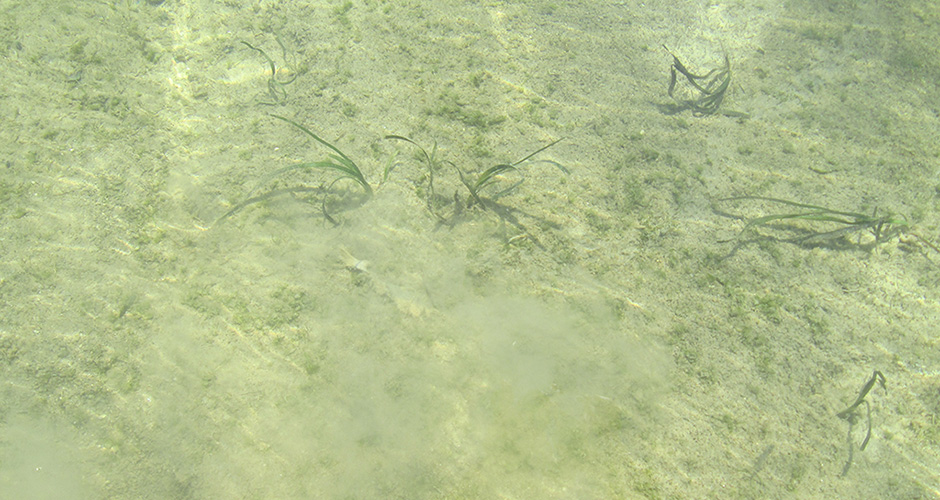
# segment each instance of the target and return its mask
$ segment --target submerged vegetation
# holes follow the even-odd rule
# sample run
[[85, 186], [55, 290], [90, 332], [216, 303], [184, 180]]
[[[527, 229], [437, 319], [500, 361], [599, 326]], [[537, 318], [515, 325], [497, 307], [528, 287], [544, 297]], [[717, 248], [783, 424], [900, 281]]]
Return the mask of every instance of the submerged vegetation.
[[[271, 102], [261, 102], [261, 104], [268, 105], [276, 105], [282, 103], [287, 97], [286, 86], [295, 81], [299, 73], [295, 73], [289, 76], [285, 79], [278, 79], [278, 67], [272, 58], [263, 50], [254, 46], [247, 42], [243, 41], [241, 43], [250, 49], [259, 53], [265, 60], [270, 69], [271, 74], [267, 81], [268, 93], [272, 100]], [[283, 60], [288, 60], [288, 53], [287, 49], [279, 37], [274, 37], [281, 49]]]
[[[810, 247], [871, 249], [885, 241], [897, 237], [906, 250], [915, 249], [928, 257], [940, 252], [938, 246], [914, 232], [906, 217], [883, 211], [850, 211], [796, 201], [762, 196], [737, 196], [713, 200], [712, 208], [715, 213], [745, 222], [739, 234], [730, 240], [735, 244], [722, 260], [732, 257], [741, 248], [749, 244], [781, 242]], [[519, 215], [538, 218], [499, 201], [513, 192], [525, 181], [525, 163], [547, 162], [567, 176], [569, 170], [557, 161], [534, 158], [563, 140], [553, 140], [516, 161], [497, 163], [487, 168], [473, 169], [439, 157], [436, 140], [429, 150], [408, 136], [386, 134], [385, 139], [407, 143], [417, 150], [415, 158], [424, 166], [422, 175], [413, 180], [414, 190], [435, 220], [440, 224], [453, 225], [471, 210], [488, 211], [521, 230], [524, 236], [531, 236], [519, 222]], [[371, 184], [358, 164], [336, 146], [299, 122], [271, 112], [272, 117], [288, 124], [328, 150], [326, 159], [294, 164], [275, 169], [263, 177], [248, 191], [243, 200], [233, 206], [214, 223], [221, 222], [247, 207], [279, 197], [288, 196], [307, 202], [319, 202], [324, 219], [338, 226], [334, 213], [360, 206], [372, 198], [375, 190], [384, 185], [399, 163], [396, 150], [388, 159], [377, 184]], [[719, 114], [742, 117], [747, 114], [722, 109], [732, 78], [730, 58], [725, 53], [722, 64], [703, 73], [694, 73], [667, 46], [662, 46], [672, 57], [668, 95], [677, 103], [669, 108], [672, 113], [689, 110], [696, 116]], [[287, 95], [284, 87], [293, 82], [297, 76], [279, 80], [279, 67], [266, 52], [246, 42], [241, 43], [262, 55], [270, 69], [268, 88], [272, 102], [260, 104], [282, 104]], [[321, 178], [313, 184], [295, 183], [301, 173], [319, 171]], [[284, 60], [288, 60], [287, 50], [278, 38]]]
[[[870, 214], [840, 210], [783, 199], [759, 196], [738, 196], [715, 200], [712, 210], [719, 215], [745, 221], [745, 225], [735, 239], [736, 243], [732, 249], [723, 259], [731, 258], [743, 245], [763, 241], [779, 241], [806, 247], [822, 246], [836, 248], [845, 248], [851, 246], [858, 248], [871, 248], [891, 238], [906, 234], [939, 254], [940, 249], [930, 242], [912, 231], [906, 218], [887, 212], [879, 215], [877, 209]], [[756, 217], [751, 217], [727, 212], [723, 207], [733, 203], [749, 201], [768, 207], [780, 207], [784, 210]], [[867, 241], [861, 240], [864, 234], [871, 235]], [[856, 241], [850, 240], [853, 235]]]
[[[292, 196], [312, 194], [320, 196], [321, 210], [324, 217], [334, 225], [338, 224], [331, 214], [330, 207], [348, 207], [367, 202], [374, 194], [374, 190], [357, 163], [333, 144], [325, 140], [305, 126], [291, 119], [275, 114], [269, 114], [274, 118], [288, 123], [330, 151], [326, 160], [294, 164], [279, 168], [266, 175], [247, 193], [246, 198], [216, 220], [214, 224], [218, 224], [248, 206], [278, 197], [288, 195]], [[397, 135], [388, 135], [386, 139], [404, 141], [417, 147], [427, 168], [425, 195], [428, 210], [439, 222], [450, 224], [465, 209], [478, 206], [484, 210], [496, 206], [496, 200], [517, 188], [525, 180], [520, 167], [535, 156], [558, 143], [561, 139], [556, 140], [514, 162], [495, 165], [478, 174], [465, 173], [452, 161], [438, 161], [436, 142], [430, 153], [412, 139]], [[437, 197], [433, 181], [443, 165], [454, 168], [461, 182], [468, 192], [464, 202], [456, 191], [451, 199]], [[304, 185], [285, 187], [273, 187], [267, 191], [261, 192], [289, 172], [315, 170], [333, 173], [332, 179], [317, 186]], [[359, 196], [334, 189], [338, 182], [348, 180], [361, 189]], [[387, 181], [396, 163], [396, 156], [392, 154], [385, 166], [381, 183]], [[566, 174], [570, 173], [562, 164], [551, 160], [538, 160], [554, 166]], [[506, 177], [512, 173], [518, 176], [514, 181], [507, 181]], [[448, 205], [453, 205], [450, 214], [443, 215]], [[509, 182], [508, 186], [496, 189], [497, 184]]]
[[[668, 95], [677, 101], [677, 105], [672, 112], [677, 113], [688, 109], [696, 116], [711, 115], [718, 112], [729, 88], [731, 80], [731, 69], [729, 56], [725, 55], [723, 65], [712, 69], [703, 75], [697, 75], [693, 73], [664, 44], [665, 48], [673, 58], [673, 63], [670, 69], [670, 82], [668, 88]], [[685, 98], [676, 97], [676, 90], [680, 73], [692, 88]], [[731, 113], [736, 116], [741, 113]]]
[[870, 441], [872, 430], [871, 405], [866, 398], [877, 383], [887, 395], [886, 379], [882, 372], [874, 370], [871, 376], [863, 386], [854, 402], [847, 408], [837, 414], [837, 417], [848, 422], [849, 426], [847, 435], [848, 457], [841, 473], [842, 477], [846, 476], [853, 461], [854, 455], [855, 444], [852, 438], [852, 430], [861, 418], [859, 407], [864, 403], [866, 408], [867, 422], [867, 428], [865, 436], [861, 443], [858, 447], [859, 451], [864, 451]]
[[[508, 164], [498, 164], [483, 171], [474, 178], [470, 176], [465, 176], [458, 168], [458, 173], [462, 182], [469, 191], [472, 200], [468, 202], [468, 207], [472, 206], [475, 201], [482, 208], [486, 209], [486, 203], [481, 195], [485, 188], [496, 185], [501, 175], [519, 171], [518, 166], [534, 157], [534, 156], [560, 142], [563, 139], [558, 139], [516, 161]], [[498, 190], [493, 193], [490, 199], [495, 200], [513, 190], [525, 180], [521, 178], [506, 187]], [[558, 163], [550, 160], [541, 160], [553, 165], [566, 175], [570, 173], [565, 167]]]
[[[385, 139], [405, 141], [418, 148], [428, 168], [427, 208], [441, 223], [449, 223], [464, 210], [477, 206], [485, 210], [494, 205], [497, 199], [509, 193], [523, 183], [524, 177], [520, 169], [521, 165], [562, 140], [558, 139], [538, 149], [515, 162], [498, 164], [475, 175], [463, 172], [457, 165], [449, 161], [440, 162], [436, 160], [436, 143], [430, 154], [421, 146], [413, 140], [404, 136], [390, 135]], [[434, 175], [441, 165], [447, 165], [456, 171], [463, 186], [467, 189], [468, 195], [465, 202], [460, 199], [459, 193], [455, 192], [452, 199], [435, 197], [434, 184]], [[499, 189], [491, 190], [501, 181], [506, 181], [505, 176], [514, 173], [520, 176], [513, 181], [508, 181], [509, 185]], [[569, 170], [559, 163], [551, 160], [539, 160], [554, 166], [565, 174], [569, 174]], [[442, 211], [447, 204], [453, 205], [451, 213], [445, 217]], [[489, 196], [484, 195], [489, 190]]]
[[[282, 116], [271, 114], [272, 117], [283, 121], [295, 127], [332, 152], [328, 156], [328, 160], [300, 163], [279, 168], [262, 178], [248, 194], [246, 199], [236, 205], [216, 221], [217, 224], [247, 206], [282, 195], [292, 195], [311, 192], [323, 194], [321, 201], [321, 206], [324, 217], [332, 223], [337, 224], [334, 218], [330, 215], [327, 204], [327, 195], [338, 182], [344, 180], [351, 180], [361, 188], [365, 199], [372, 197], [373, 189], [364, 176], [358, 165], [344, 153], [335, 146], [314, 133], [306, 127], [292, 120]], [[331, 172], [336, 175], [328, 184], [317, 187], [302, 186], [274, 189], [261, 195], [255, 196], [257, 192], [284, 174], [296, 170], [320, 170]]]

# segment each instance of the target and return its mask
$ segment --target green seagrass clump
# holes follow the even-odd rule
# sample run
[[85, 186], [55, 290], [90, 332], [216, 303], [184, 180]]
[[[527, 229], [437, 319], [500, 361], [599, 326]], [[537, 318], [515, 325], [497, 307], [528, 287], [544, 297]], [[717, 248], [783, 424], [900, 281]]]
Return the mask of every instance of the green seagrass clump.
[[[841, 248], [850, 245], [861, 247], [865, 245], [874, 246], [899, 234], [910, 227], [905, 218], [889, 213], [878, 214], [877, 210], [870, 214], [840, 210], [777, 198], [757, 196], [739, 196], [715, 200], [713, 210], [720, 215], [745, 221], [745, 225], [736, 238], [736, 245], [725, 258], [732, 256], [737, 250], [748, 243], [764, 240], [781, 241], [807, 247], [822, 246]], [[756, 217], [748, 217], [728, 212], [726, 207], [739, 202], [754, 202], [750, 205], [778, 208], [782, 210]], [[869, 233], [872, 237], [866, 244], [861, 241], [861, 234]], [[851, 240], [850, 236], [857, 236], [856, 242]]]
[[[344, 180], [350, 180], [361, 188], [363, 196], [366, 200], [373, 196], [373, 189], [364, 176], [358, 165], [338, 148], [299, 123], [282, 116], [271, 114], [270, 116], [285, 122], [296, 128], [330, 151], [326, 160], [300, 163], [279, 168], [266, 175], [248, 193], [245, 200], [237, 204], [214, 223], [218, 224], [245, 207], [280, 196], [316, 193], [320, 195], [322, 212], [325, 218], [334, 224], [338, 224], [328, 211], [327, 201], [330, 194], [337, 183]], [[322, 171], [334, 175], [330, 181], [315, 187], [305, 185], [278, 188], [274, 188], [257, 195], [256, 194], [272, 184], [277, 179], [283, 177], [286, 173], [294, 171]]]
[[[502, 163], [488, 168], [477, 174], [467, 173], [462, 170], [453, 162], [436, 158], [437, 149], [435, 144], [430, 154], [415, 141], [407, 137], [396, 135], [388, 135], [386, 139], [403, 141], [411, 144], [418, 148], [427, 168], [427, 180], [426, 197], [428, 210], [442, 223], [452, 223], [456, 216], [465, 210], [474, 207], [479, 207], [485, 210], [494, 207], [498, 199], [510, 193], [524, 182], [524, 173], [521, 169], [523, 165], [537, 155], [553, 146], [563, 139], [558, 139], [540, 148], [517, 161], [510, 163]], [[439, 175], [444, 165], [455, 170], [462, 184], [467, 190], [467, 197], [463, 201], [457, 191], [452, 197], [436, 196], [434, 184], [435, 175]], [[539, 160], [540, 162], [549, 163], [565, 174], [569, 174], [569, 170], [559, 163], [552, 160]], [[515, 176], [512, 180], [508, 179], [511, 174]], [[451, 207], [448, 214], [447, 206]]]

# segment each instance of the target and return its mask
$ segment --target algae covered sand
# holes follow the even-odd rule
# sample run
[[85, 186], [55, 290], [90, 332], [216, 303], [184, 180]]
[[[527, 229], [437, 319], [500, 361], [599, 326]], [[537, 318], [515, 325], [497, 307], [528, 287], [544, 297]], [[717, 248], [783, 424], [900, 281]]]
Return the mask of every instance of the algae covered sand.
[[[3, 72], [0, 183], [0, 491], [15, 497], [136, 498], [938, 498], [940, 255], [937, 94], [936, 9], [931, 3], [733, 2], [680, 7], [658, 2], [166, 2], [47, 2], [7, 6], [0, 15]], [[701, 116], [677, 109], [668, 91], [673, 55], [694, 73], [729, 63], [732, 77], [717, 113]], [[741, 197], [760, 197], [861, 215], [896, 214], [898, 231], [875, 235], [869, 228], [808, 240], [798, 236], [838, 229], [808, 218], [772, 218], [774, 208]], [[495, 165], [508, 165], [561, 138], [517, 169], [501, 171], [476, 204], [464, 183]], [[372, 191], [317, 168], [278, 169], [328, 160], [353, 159]], [[875, 369], [885, 377], [847, 414]], [[336, 149], [330, 149], [271, 113], [298, 123]], [[716, 207], [716, 200], [737, 198], [733, 207]]]

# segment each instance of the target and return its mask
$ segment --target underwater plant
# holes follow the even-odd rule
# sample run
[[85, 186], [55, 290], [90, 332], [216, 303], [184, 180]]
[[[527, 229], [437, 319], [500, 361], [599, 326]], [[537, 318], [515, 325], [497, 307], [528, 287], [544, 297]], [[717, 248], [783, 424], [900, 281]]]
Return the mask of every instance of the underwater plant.
[[[493, 192], [488, 196], [484, 196], [484, 191], [495, 185], [501, 180], [503, 175], [513, 173], [521, 173], [520, 166], [538, 154], [553, 146], [563, 139], [558, 139], [538, 149], [515, 162], [498, 164], [483, 171], [476, 175], [466, 174], [454, 163], [446, 160], [440, 162], [436, 158], [436, 142], [430, 154], [420, 145], [408, 137], [396, 135], [390, 135], [385, 138], [407, 142], [418, 148], [427, 167], [428, 172], [427, 203], [428, 210], [441, 222], [449, 223], [465, 209], [478, 206], [485, 210], [487, 206], [493, 204], [498, 198], [507, 194], [523, 183], [524, 177], [517, 179], [508, 186]], [[434, 181], [435, 172], [439, 171], [441, 165], [447, 165], [453, 167], [469, 195], [465, 203], [460, 200], [459, 194], [455, 192], [452, 200], [435, 198]], [[569, 174], [569, 170], [559, 163], [551, 160], [539, 160], [553, 165], [565, 174]], [[445, 202], [454, 205], [453, 212], [448, 216], [442, 215], [442, 206]]]
[[[905, 219], [890, 213], [880, 215], [846, 211], [771, 197], [755, 196], [738, 196], [715, 200], [712, 208], [715, 213], [726, 217], [745, 220], [745, 225], [736, 238], [737, 242], [732, 250], [725, 258], [732, 256], [740, 247], [748, 243], [762, 239], [767, 239], [792, 243], [803, 246], [835, 246], [848, 242], [845, 238], [852, 235], [859, 235], [867, 230], [874, 238], [872, 245], [876, 245], [887, 239], [898, 235], [909, 226]], [[742, 200], [762, 202], [767, 205], [788, 207], [790, 210], [752, 218], [726, 212], [720, 209], [719, 205]], [[789, 237], [775, 237], [773, 232], [795, 234]], [[804, 221], [808, 224], [778, 224], [778, 223]], [[752, 239], [743, 239], [747, 234], [755, 234]], [[853, 245], [862, 246], [860, 240]]]
[[[287, 92], [285, 87], [296, 80], [300, 73], [295, 73], [287, 79], [278, 79], [278, 69], [273, 59], [263, 50], [252, 45], [244, 40], [240, 42], [249, 48], [259, 53], [266, 61], [270, 69], [271, 74], [267, 82], [268, 90], [273, 102], [263, 102], [259, 104], [268, 105], [275, 105], [283, 102], [287, 97]], [[279, 37], [274, 37], [282, 51], [283, 58], [287, 61], [287, 49]]]
[[[247, 206], [282, 195], [314, 192], [323, 194], [321, 202], [322, 212], [325, 218], [333, 224], [338, 224], [327, 209], [327, 195], [336, 184], [343, 180], [351, 180], [361, 188], [366, 199], [372, 197], [373, 189], [364, 176], [358, 165], [338, 148], [320, 137], [304, 126], [288, 118], [279, 115], [269, 114], [274, 118], [281, 120], [295, 127], [331, 151], [327, 160], [300, 163], [279, 168], [265, 176], [249, 191], [245, 200], [237, 204], [215, 222], [216, 225]], [[257, 192], [277, 178], [287, 173], [296, 170], [322, 170], [338, 174], [327, 185], [318, 187], [298, 186], [275, 189], [255, 197]]]
[[[723, 65], [712, 69], [703, 75], [697, 75], [691, 72], [664, 44], [663, 46], [673, 58], [673, 63], [670, 69], [670, 80], [668, 88], [668, 95], [677, 101], [678, 107], [673, 112], [679, 112], [690, 109], [695, 116], [711, 115], [717, 113], [725, 97], [731, 81], [731, 68], [729, 56], [725, 55]], [[688, 99], [680, 99], [675, 96], [675, 91], [680, 73], [692, 87], [692, 97]], [[734, 113], [735, 117], [744, 113]]]

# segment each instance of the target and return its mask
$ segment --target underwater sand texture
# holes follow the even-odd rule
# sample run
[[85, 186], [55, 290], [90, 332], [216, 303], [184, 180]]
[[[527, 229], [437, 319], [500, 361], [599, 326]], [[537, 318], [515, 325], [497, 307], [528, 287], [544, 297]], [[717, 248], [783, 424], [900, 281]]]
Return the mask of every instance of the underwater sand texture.
[[[905, 233], [874, 244], [868, 232], [815, 247], [788, 243], [773, 227], [726, 259], [746, 223], [714, 212], [714, 199], [745, 195], [770, 197], [861, 213], [898, 213], [926, 241], [940, 241], [937, 10], [932, 2], [717, 2], [689, 5], [666, 2], [148, 2], [38, 2], [9, 5], [0, 12], [2, 95], [0, 102], [0, 491], [21, 499], [68, 493], [73, 498], [650, 498], [938, 498], [940, 494], [940, 345], [940, 255]], [[468, 174], [515, 161], [560, 137], [565, 139], [536, 157], [565, 166], [570, 176], [543, 162], [524, 164], [525, 181], [490, 209], [469, 208], [445, 226], [427, 209], [427, 168], [415, 147], [386, 135], [408, 136], [444, 162], [433, 181], [441, 206], [467, 194], [454, 167]], [[268, 189], [310, 188], [248, 204], [215, 226], [266, 174], [292, 164], [325, 160], [330, 152], [269, 112], [298, 121], [357, 161], [376, 193], [355, 204], [355, 186], [320, 171], [291, 171]], [[730, 61], [733, 81], [721, 107], [750, 116], [667, 114], [671, 53], [696, 72]], [[851, 405], [875, 369], [887, 379], [867, 395], [873, 429], [865, 451], [866, 413], [851, 426], [836, 415]], [[745, 217], [762, 217], [767, 206], [735, 206]], [[335, 226], [323, 217], [323, 192], [330, 193]]]

